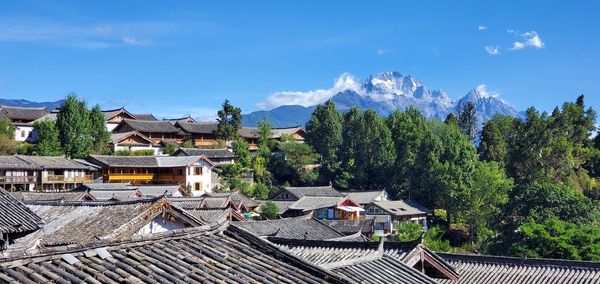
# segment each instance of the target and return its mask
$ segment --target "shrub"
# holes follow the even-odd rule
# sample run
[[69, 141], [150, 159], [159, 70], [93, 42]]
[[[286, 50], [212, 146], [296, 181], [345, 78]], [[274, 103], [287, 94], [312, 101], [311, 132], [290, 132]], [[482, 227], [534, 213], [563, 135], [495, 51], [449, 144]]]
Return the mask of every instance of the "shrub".
[[419, 238], [423, 232], [423, 226], [419, 224], [411, 222], [405, 222], [398, 224], [396, 227], [396, 240], [401, 241], [411, 241], [415, 240]]
[[267, 219], [275, 219], [278, 217], [278, 213], [279, 209], [275, 203], [271, 201], [266, 201], [260, 208], [261, 212], [261, 216]]

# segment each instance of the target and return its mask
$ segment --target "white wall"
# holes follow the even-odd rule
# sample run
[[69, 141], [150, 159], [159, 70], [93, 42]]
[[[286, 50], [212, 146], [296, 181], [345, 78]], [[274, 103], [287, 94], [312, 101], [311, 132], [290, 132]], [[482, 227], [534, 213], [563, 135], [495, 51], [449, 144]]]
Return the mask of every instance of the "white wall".
[[[211, 165], [202, 160], [201, 160], [186, 169], [186, 175], [185, 184], [189, 186], [191, 189], [192, 196], [200, 196], [207, 192], [212, 192], [212, 178], [211, 180], [212, 169]], [[202, 167], [202, 175], [195, 175], [195, 167]], [[200, 190], [195, 190], [195, 183], [200, 183]]]
[[143, 227], [137, 231], [135, 235], [148, 234], [170, 231], [177, 229], [183, 228], [186, 226], [182, 222], [178, 221], [173, 221], [163, 218], [161, 214], [154, 219]]
[[135, 151], [140, 150], [153, 150], [155, 156], [163, 154], [162, 153], [161, 148], [157, 146], [156, 147], [151, 145], [145, 146], [131, 146], [116, 144], [113, 148], [114, 151], [123, 150]]
[[110, 122], [106, 122], [106, 127], [109, 132], [112, 132], [116, 127], [118, 124], [119, 123]]
[[31, 134], [33, 131], [33, 127], [31, 126], [17, 126], [15, 130], [15, 140], [18, 142], [22, 142], [32, 140], [30, 141], [35, 141], [30, 139], [29, 139]]

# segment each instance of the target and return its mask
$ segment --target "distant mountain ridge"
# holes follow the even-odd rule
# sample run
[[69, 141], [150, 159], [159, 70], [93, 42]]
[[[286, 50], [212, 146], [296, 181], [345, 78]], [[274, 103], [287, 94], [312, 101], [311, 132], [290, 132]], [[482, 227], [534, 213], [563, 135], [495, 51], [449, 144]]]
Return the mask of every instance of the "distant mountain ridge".
[[[336, 105], [339, 110], [344, 111], [354, 106], [362, 110], [371, 109], [384, 117], [399, 109], [403, 110], [410, 106], [414, 106], [422, 112], [425, 117], [433, 119], [444, 120], [449, 113], [457, 113], [460, 105], [472, 101], [476, 107], [479, 125], [496, 114], [521, 117], [521, 113], [495, 95], [488, 92], [483, 84], [469, 91], [464, 97], [457, 100], [452, 100], [441, 90], [431, 90], [424, 85], [411, 75], [405, 76], [398, 72], [384, 72], [370, 76], [365, 80], [359, 82], [358, 87], [351, 85], [346, 89], [338, 92], [330, 98]], [[256, 111], [243, 116], [244, 126], [255, 126], [257, 122], [266, 117], [275, 127], [286, 127], [306, 123], [309, 119], [312, 111], [316, 106], [283, 105], [268, 111]], [[343, 74], [340, 78], [351, 75]]]
[[36, 102], [23, 99], [0, 99], [0, 105], [4, 106], [23, 107], [43, 107], [47, 109], [48, 110], [53, 110], [59, 108], [64, 104], [65, 100], [61, 100], [50, 102]]

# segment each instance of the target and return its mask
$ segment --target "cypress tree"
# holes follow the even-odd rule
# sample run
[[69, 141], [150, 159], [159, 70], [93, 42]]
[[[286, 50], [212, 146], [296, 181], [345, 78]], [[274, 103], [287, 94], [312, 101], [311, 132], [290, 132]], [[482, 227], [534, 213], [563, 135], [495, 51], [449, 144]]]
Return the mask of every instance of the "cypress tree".
[[93, 146], [92, 147], [92, 152], [96, 154], [107, 154], [109, 150], [108, 148], [108, 144], [110, 141], [110, 134], [107, 129], [105, 125], [105, 120], [104, 115], [101, 110], [99, 105], [97, 103], [92, 110], [90, 114], [91, 134]]

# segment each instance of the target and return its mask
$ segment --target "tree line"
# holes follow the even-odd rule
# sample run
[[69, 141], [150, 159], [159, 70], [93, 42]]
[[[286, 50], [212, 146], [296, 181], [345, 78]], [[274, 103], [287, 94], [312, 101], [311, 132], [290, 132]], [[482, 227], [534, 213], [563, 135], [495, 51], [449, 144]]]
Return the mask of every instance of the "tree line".
[[0, 154], [4, 155], [21, 154], [44, 156], [65, 156], [69, 158], [83, 158], [91, 154], [106, 154], [111, 153], [108, 144], [110, 141], [110, 134], [106, 128], [104, 116], [99, 105], [96, 104], [91, 110], [88, 109], [85, 101], [80, 99], [74, 94], [69, 94], [58, 112], [56, 121], [48, 119], [37, 121], [33, 124], [36, 140], [31, 144], [25, 142], [17, 144], [14, 140], [14, 127], [8, 120], [0, 121]]
[[481, 132], [476, 131], [477, 121], [473, 105], [466, 104], [461, 107], [458, 116], [449, 115], [444, 122], [428, 120], [415, 108], [410, 107], [404, 111], [399, 110], [386, 117], [381, 117], [371, 110], [361, 111], [355, 107], [343, 113], [337, 111], [334, 104], [330, 101], [317, 106], [306, 126], [307, 134], [306, 141], [319, 155], [318, 184], [332, 184], [339, 189], [356, 190], [386, 189], [393, 198], [411, 198], [436, 210], [436, 224], [442, 225], [447, 239], [460, 250], [520, 256], [600, 260], [599, 200], [600, 196], [600, 137], [592, 138], [596, 121], [596, 111], [585, 107], [583, 95], [574, 102], [567, 102], [549, 114], [529, 108], [523, 118], [496, 116], [484, 123]]

